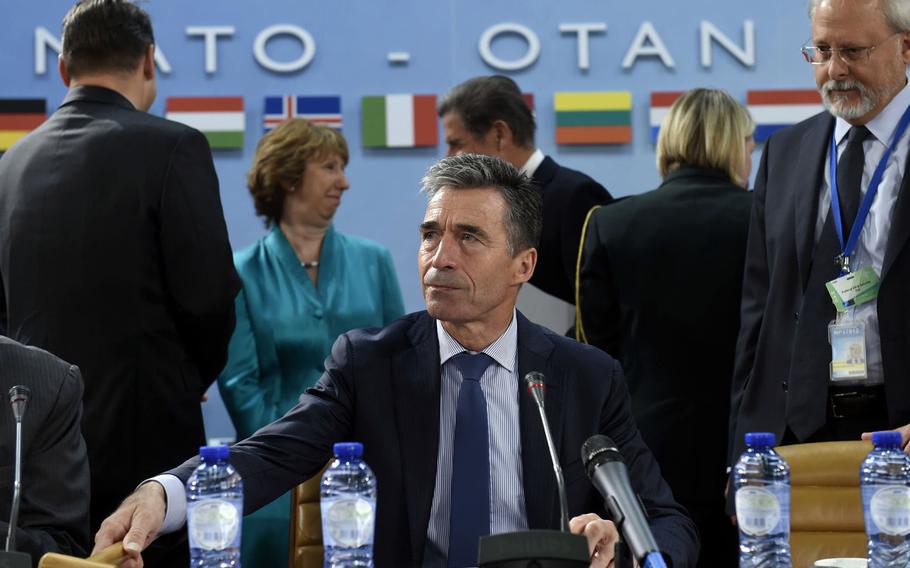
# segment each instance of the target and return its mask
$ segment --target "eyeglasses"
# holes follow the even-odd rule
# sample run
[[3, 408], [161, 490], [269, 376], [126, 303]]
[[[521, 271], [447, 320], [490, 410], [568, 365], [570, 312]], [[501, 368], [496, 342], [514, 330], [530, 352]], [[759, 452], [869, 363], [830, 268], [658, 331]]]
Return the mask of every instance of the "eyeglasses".
[[903, 33], [902, 31], [894, 33], [875, 45], [864, 47], [856, 47], [834, 48], [827, 46], [820, 46], [808, 45], [801, 48], [802, 55], [807, 62], [813, 65], [824, 65], [829, 63], [834, 53], [837, 53], [841, 61], [846, 64], [860, 64], [866, 61], [870, 58], [873, 51], [879, 46], [885, 43], [895, 36]]

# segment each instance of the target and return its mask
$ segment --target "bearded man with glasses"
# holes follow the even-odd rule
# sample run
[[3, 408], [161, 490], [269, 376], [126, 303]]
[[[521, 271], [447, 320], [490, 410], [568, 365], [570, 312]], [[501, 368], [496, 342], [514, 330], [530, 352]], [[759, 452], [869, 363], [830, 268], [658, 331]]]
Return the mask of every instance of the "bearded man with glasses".
[[[730, 464], [741, 454], [746, 431], [772, 431], [782, 443], [860, 439], [874, 430], [899, 429], [906, 451], [910, 437], [910, 182], [907, 175], [910, 94], [906, 74], [910, 56], [910, 8], [908, 0], [809, 0], [811, 39], [801, 52], [813, 71], [826, 111], [773, 135], [766, 143], [756, 181], [744, 279], [741, 319], [732, 392]], [[849, 349], [861, 344], [865, 362], [856, 365]]]

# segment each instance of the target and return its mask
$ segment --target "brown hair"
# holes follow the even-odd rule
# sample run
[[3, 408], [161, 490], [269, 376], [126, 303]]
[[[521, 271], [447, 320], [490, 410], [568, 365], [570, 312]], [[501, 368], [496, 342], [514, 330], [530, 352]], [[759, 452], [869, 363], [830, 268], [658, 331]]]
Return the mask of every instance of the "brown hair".
[[331, 155], [338, 155], [347, 166], [349, 155], [347, 143], [339, 131], [330, 127], [314, 124], [302, 118], [295, 118], [284, 122], [264, 136], [258, 143], [251, 168], [248, 174], [248, 188], [253, 198], [257, 215], [263, 217], [267, 227], [280, 220], [286, 195], [289, 188], [303, 179], [307, 163]]

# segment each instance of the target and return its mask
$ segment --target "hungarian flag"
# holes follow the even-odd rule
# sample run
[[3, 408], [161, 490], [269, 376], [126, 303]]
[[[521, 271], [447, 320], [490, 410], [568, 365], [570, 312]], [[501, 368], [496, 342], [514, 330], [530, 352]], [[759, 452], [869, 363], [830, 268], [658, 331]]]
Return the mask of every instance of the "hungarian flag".
[[393, 147], [400, 148], [409, 147], [436, 146], [438, 142], [438, 130], [436, 112], [436, 95], [395, 94], [378, 96], [363, 96], [361, 103], [361, 119], [363, 147]]
[[243, 97], [168, 97], [166, 104], [166, 118], [182, 123], [197, 129], [205, 135], [212, 149], [238, 149], [243, 147], [245, 120], [243, 104]]
[[339, 130], [342, 128], [341, 97], [337, 95], [325, 96], [299, 96], [288, 95], [284, 96], [265, 96], [264, 129], [269, 131], [282, 122], [297, 117], [306, 119], [313, 123], [331, 127]]
[[0, 153], [7, 150], [30, 131], [38, 127], [46, 118], [46, 99], [0, 99]]
[[678, 92], [651, 92], [650, 101], [649, 121], [651, 129], [651, 134], [652, 142], [656, 144], [658, 137], [660, 128], [664, 118], [675, 101], [685, 93], [678, 90]]
[[755, 142], [764, 142], [776, 131], [804, 120], [824, 110], [820, 94], [815, 89], [799, 89], [795, 90], [753, 90], [747, 91], [747, 102], [748, 108], [757, 126], [754, 136]]
[[557, 92], [554, 96], [554, 105], [556, 113], [556, 143], [561, 144], [617, 144], [630, 143], [632, 139], [631, 119], [632, 99], [631, 92]]

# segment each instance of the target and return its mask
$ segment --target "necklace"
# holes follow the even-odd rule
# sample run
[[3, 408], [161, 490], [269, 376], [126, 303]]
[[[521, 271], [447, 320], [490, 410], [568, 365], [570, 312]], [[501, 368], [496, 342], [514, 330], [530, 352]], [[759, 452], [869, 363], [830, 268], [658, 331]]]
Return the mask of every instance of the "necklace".
[[313, 268], [317, 268], [319, 265], [319, 261], [301, 261], [301, 266], [306, 269]]

